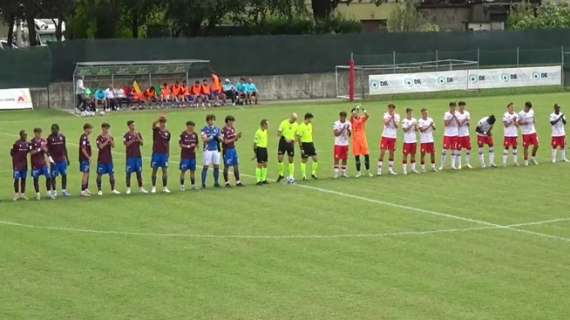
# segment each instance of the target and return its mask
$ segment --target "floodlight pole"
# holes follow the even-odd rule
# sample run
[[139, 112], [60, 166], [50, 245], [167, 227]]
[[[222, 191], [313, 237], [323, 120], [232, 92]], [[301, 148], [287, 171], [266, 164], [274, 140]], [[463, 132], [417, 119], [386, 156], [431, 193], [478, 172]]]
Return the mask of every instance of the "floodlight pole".
[[152, 85], [152, 75], [149, 71], [148, 80], [149, 78], [149, 89]]
[[77, 97], [76, 88], [76, 75], [77, 65], [74, 71], [73, 76], [72, 82], [73, 81], [72, 85], [73, 89], [72, 88], [73, 94], [73, 107], [77, 106], [77, 100], [76, 102]]

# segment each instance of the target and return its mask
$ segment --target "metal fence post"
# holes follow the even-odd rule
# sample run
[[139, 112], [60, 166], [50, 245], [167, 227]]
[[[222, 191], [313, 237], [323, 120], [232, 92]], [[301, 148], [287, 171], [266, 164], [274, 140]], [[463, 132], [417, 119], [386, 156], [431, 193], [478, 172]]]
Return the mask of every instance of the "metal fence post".
[[476, 55], [477, 53], [477, 68], [480, 68], [480, 48], [477, 48]]
[[565, 61], [565, 59], [564, 46], [561, 46], [561, 63], [562, 67], [564, 67]]
[[520, 49], [518, 46], [516, 49], [516, 63], [517, 67], [519, 67], [520, 57]]
[[440, 50], [436, 49], [435, 52], [435, 61], [436, 69], [434, 70], [438, 71], [439, 52], [438, 51]]
[[394, 49], [393, 54], [393, 71], [395, 74], [396, 70], [396, 52]]

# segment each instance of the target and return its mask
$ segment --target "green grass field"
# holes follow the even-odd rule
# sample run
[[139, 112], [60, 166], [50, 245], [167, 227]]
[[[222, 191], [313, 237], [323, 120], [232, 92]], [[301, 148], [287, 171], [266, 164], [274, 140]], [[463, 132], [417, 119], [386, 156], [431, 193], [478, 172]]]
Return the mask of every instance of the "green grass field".
[[[0, 112], [0, 164], [0, 319], [568, 319], [570, 278], [570, 214], [568, 208], [570, 185], [570, 164], [550, 164], [550, 128], [547, 118], [555, 101], [565, 106], [569, 93], [552, 93], [510, 96], [468, 97], [473, 122], [491, 113], [502, 116], [504, 105], [512, 99], [519, 108], [526, 99], [535, 103], [541, 142], [539, 166], [480, 169], [474, 153], [472, 170], [389, 177], [332, 180], [332, 124], [340, 110], [350, 110], [348, 103], [283, 104], [243, 109], [215, 109], [220, 123], [226, 114], [233, 114], [244, 137], [239, 146], [242, 172], [253, 176], [251, 140], [260, 118], [269, 118], [272, 132], [289, 113], [315, 113], [316, 144], [321, 160], [321, 180], [294, 185], [278, 184], [256, 187], [252, 176], [244, 177], [247, 188], [150, 195], [111, 196], [104, 179], [106, 196], [79, 199], [78, 140], [84, 120], [56, 111]], [[66, 199], [12, 202], [11, 166], [8, 151], [20, 129], [47, 128], [56, 121], [68, 139], [71, 161], [70, 190], [74, 196]], [[128, 119], [136, 120], [147, 140], [145, 155], [150, 156], [150, 125], [159, 113], [150, 112], [122, 113], [89, 119], [97, 128], [102, 121], [110, 121], [115, 137], [123, 136]], [[206, 111], [169, 112], [169, 127], [173, 134], [170, 188], [178, 191], [177, 174], [178, 151], [176, 140], [187, 119], [203, 124]], [[377, 145], [386, 102], [364, 103], [371, 114], [368, 131], [374, 167], [378, 154]], [[441, 119], [448, 99], [396, 100], [400, 113], [406, 106], [428, 107], [439, 122], [437, 141], [441, 143]], [[124, 191], [124, 149], [120, 145], [114, 153], [119, 190]], [[270, 177], [276, 178], [276, 135], [270, 141]], [[502, 155], [502, 125], [495, 130], [498, 155]], [[146, 185], [150, 183], [149, 160], [144, 160]], [[32, 196], [30, 178], [27, 195]]]

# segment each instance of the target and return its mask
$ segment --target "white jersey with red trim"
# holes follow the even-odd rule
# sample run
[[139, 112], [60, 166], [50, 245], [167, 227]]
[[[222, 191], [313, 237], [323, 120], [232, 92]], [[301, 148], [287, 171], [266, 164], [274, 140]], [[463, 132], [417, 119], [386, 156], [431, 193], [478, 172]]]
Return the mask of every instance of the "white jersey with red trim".
[[504, 131], [504, 137], [517, 137], [518, 135], [517, 124], [518, 118], [518, 114], [514, 112], [512, 114], [507, 111], [504, 115], [503, 117]]
[[448, 111], [444, 115], [444, 121], [452, 121], [447, 125], [445, 125], [444, 132], [444, 136], [451, 137], [455, 137], [459, 135], [458, 124], [457, 119], [456, 119], [454, 114], [453, 114]]
[[469, 128], [470, 122], [470, 113], [464, 109], [463, 113], [457, 111], [455, 115], [459, 123], [458, 124], [458, 136], [461, 137], [470, 136], [470, 132]]
[[[434, 142], [433, 131], [434, 131], [432, 126], [434, 122], [432, 118], [428, 117], [427, 119], [420, 118], [418, 121], [418, 128], [421, 129], [420, 132], [420, 142], [423, 143], [432, 143]], [[422, 133], [422, 130], [426, 130], [424, 131]]]
[[523, 135], [536, 133], [535, 124], [535, 119], [534, 110], [531, 109], [527, 112], [523, 111], [519, 112], [519, 121], [520, 121], [524, 122], [525, 123], [520, 125], [522, 132]]
[[402, 121], [402, 128], [404, 131], [404, 142], [407, 143], [416, 143], [417, 141], [416, 127], [418, 122], [415, 118], [407, 119], [409, 118], [404, 118]]
[[558, 137], [565, 136], [565, 125], [563, 121], [562, 120], [566, 121], [566, 119], [565, 114], [561, 113], [557, 114], [553, 112], [550, 116], [550, 120], [551, 122], [560, 119], [556, 124], [552, 125], [551, 124], [552, 130], [552, 137]]
[[334, 122], [333, 126], [333, 130], [340, 132], [340, 135], [336, 136], [335, 134], [335, 145], [340, 146], [347, 146], [349, 145], [349, 141], [352, 128], [351, 127], [351, 123], [347, 121], [343, 122], [339, 120], [338, 120]]
[[[400, 115], [396, 113], [392, 115], [390, 115], [387, 111], [384, 115], [384, 119], [385, 123], [382, 135], [382, 137], [390, 138], [394, 138], [394, 140], [397, 136], [397, 125], [400, 121]], [[385, 121], [389, 121], [388, 125]]]

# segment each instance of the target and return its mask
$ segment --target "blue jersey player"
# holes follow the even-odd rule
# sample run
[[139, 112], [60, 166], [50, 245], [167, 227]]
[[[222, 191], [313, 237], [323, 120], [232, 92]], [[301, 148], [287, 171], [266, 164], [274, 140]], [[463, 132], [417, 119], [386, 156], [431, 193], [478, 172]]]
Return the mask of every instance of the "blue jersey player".
[[219, 180], [220, 152], [220, 143], [222, 139], [221, 129], [214, 125], [216, 119], [215, 115], [211, 114], [206, 117], [207, 125], [203, 128], [201, 132], [204, 145], [204, 154], [203, 169], [201, 174], [202, 182], [202, 188], [206, 188], [207, 172], [209, 167], [213, 165], [214, 187], [220, 187]]
[[229, 167], [233, 168], [234, 175], [236, 182], [236, 186], [240, 187], [244, 185], [240, 181], [239, 167], [239, 163], [237, 151], [235, 147], [235, 143], [241, 138], [241, 132], [237, 132], [234, 125], [235, 123], [235, 118], [229, 114], [225, 119], [225, 125], [222, 130], [223, 142], [223, 151], [224, 169], [223, 173], [225, 184], [227, 188], [231, 187], [229, 180]]

